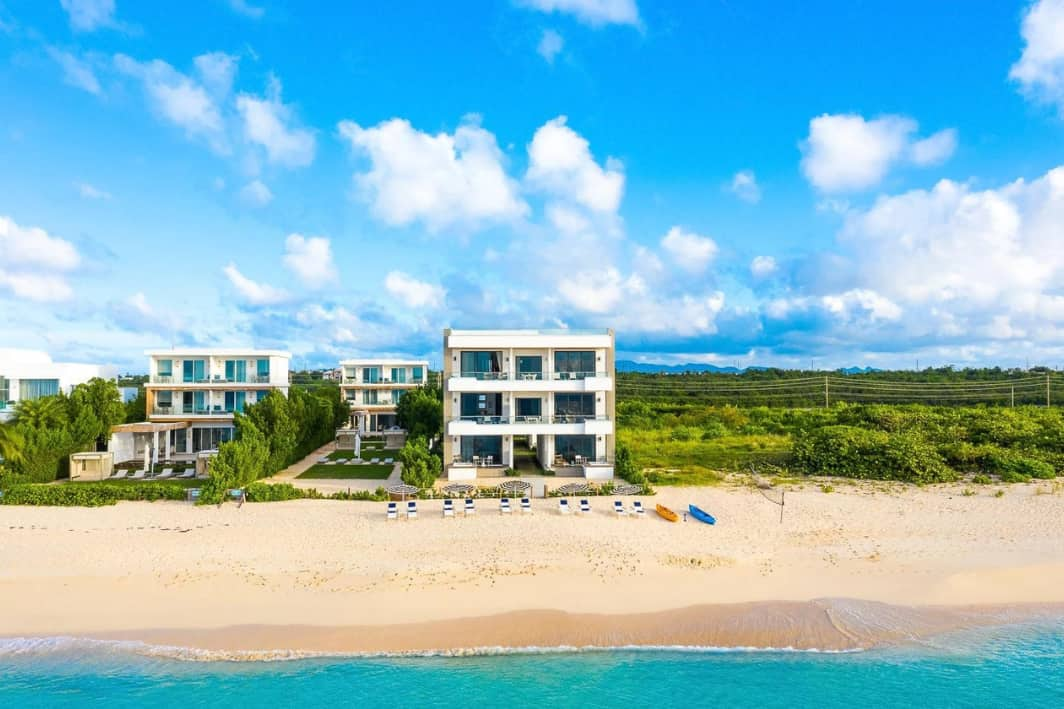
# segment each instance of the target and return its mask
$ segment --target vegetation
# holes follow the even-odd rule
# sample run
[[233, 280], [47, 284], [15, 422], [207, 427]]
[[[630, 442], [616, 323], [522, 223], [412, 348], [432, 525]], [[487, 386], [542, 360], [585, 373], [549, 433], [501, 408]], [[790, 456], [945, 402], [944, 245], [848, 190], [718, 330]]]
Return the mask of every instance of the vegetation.
[[383, 480], [388, 478], [394, 468], [392, 464], [360, 464], [350, 465], [338, 464], [334, 465], [316, 464], [297, 477], [301, 479], [364, 479]]
[[68, 461], [70, 454], [102, 446], [112, 426], [124, 421], [126, 412], [116, 384], [110, 380], [96, 378], [75, 387], [69, 396], [63, 393], [53, 396], [18, 402], [12, 422], [0, 427], [0, 454], [6, 460], [0, 477], [0, 487], [36, 482], [50, 482], [68, 475]]
[[442, 472], [442, 460], [430, 451], [426, 439], [418, 437], [410, 437], [399, 453], [399, 459], [402, 464], [402, 479], [404, 483], [422, 488], [430, 488]]
[[438, 388], [425, 386], [410, 390], [401, 397], [396, 407], [397, 422], [400, 427], [406, 430], [409, 437], [432, 440], [440, 436], [442, 432], [443, 419], [442, 414], [442, 390]]
[[178, 482], [146, 482], [124, 483], [120, 481], [101, 481], [58, 485], [16, 484], [4, 490], [0, 505], [71, 506], [94, 507], [112, 505], [119, 501], [185, 500], [189, 485]]

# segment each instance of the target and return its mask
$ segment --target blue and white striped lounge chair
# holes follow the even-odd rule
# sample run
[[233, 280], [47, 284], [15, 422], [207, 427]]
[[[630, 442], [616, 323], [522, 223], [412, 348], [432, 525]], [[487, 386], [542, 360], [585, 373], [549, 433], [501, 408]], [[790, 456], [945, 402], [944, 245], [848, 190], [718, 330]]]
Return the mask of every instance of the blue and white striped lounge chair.
[[407, 504], [407, 512], [406, 510], [407, 519], [411, 520], [413, 519], [417, 519], [417, 506], [416, 501], [410, 500]]
[[388, 502], [386, 512], [386, 520], [398, 520], [398, 507], [396, 502]]
[[445, 499], [443, 503], [443, 508], [442, 512], [444, 517], [454, 517], [455, 515], [453, 500], [449, 499]]
[[467, 516], [475, 515], [476, 511], [474, 500], [471, 498], [466, 498], [464, 506], [464, 514]]
[[638, 518], [645, 517], [646, 512], [644, 507], [641, 501], [636, 500], [632, 502], [631, 510], [631, 514]]
[[615, 500], [613, 505], [614, 511], [617, 516], [626, 516], [627, 512], [622, 501], [620, 500]]
[[571, 509], [567, 498], [559, 498], [559, 514], [567, 515], [571, 513]]
[[508, 514], [512, 512], [509, 498], [500, 498], [500, 514]]
[[125, 478], [127, 474], [126, 470], [122, 469], [117, 471], [109, 477], [112, 479], [121, 479]]
[[525, 497], [520, 500], [520, 508], [522, 513], [532, 513], [532, 507], [530, 498]]
[[165, 479], [169, 478], [173, 476], [173, 468], [166, 468], [156, 477], [159, 479]]
[[587, 514], [591, 513], [591, 507], [588, 498], [582, 498], [579, 502], [579, 512], [582, 513]]

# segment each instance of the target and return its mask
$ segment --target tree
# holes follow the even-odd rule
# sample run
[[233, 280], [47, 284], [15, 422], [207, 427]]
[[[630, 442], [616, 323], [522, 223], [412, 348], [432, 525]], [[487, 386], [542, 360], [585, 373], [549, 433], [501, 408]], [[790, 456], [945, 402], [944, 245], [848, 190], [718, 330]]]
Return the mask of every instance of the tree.
[[139, 387], [137, 397], [124, 404], [125, 408], [125, 423], [135, 423], [147, 420], [146, 407], [146, 396], [144, 388]]
[[440, 435], [442, 431], [443, 418], [442, 409], [442, 391], [434, 387], [422, 387], [409, 391], [401, 397], [396, 407], [396, 412], [398, 424], [405, 429], [410, 437], [432, 439]]
[[19, 429], [12, 425], [0, 425], [0, 458], [10, 465], [18, 464], [22, 461], [24, 452], [25, 438]]
[[15, 411], [14, 423], [21, 427], [38, 429], [51, 428], [58, 428], [66, 425], [68, 421], [68, 414], [65, 405], [64, 397], [60, 395], [18, 401]]
[[269, 447], [263, 434], [247, 419], [242, 417], [239, 439], [222, 443], [219, 447], [219, 452], [210, 462], [209, 470], [210, 477], [203, 487], [201, 498], [204, 502], [221, 502], [228, 489], [242, 488], [266, 474], [270, 453]]
[[402, 472], [401, 477], [404, 483], [421, 488], [431, 488], [442, 471], [442, 463], [440, 458], [430, 453], [426, 440], [422, 438], [409, 438], [399, 453], [399, 458], [402, 465]]

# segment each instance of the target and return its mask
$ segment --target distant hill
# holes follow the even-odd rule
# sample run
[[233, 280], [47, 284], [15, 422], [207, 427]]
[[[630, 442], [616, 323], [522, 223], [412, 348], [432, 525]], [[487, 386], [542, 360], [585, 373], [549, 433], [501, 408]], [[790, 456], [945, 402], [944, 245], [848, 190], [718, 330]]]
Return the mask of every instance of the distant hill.
[[[746, 371], [759, 371], [769, 369], [766, 367], [754, 366], [742, 368], [732, 366], [722, 367], [710, 364], [698, 363], [688, 363], [672, 365], [657, 363], [645, 363], [628, 360], [617, 360], [616, 365], [616, 371], [624, 373], [646, 373], [650, 374], [663, 373], [679, 374], [684, 373], [705, 373], [736, 374]], [[882, 371], [871, 367], [847, 367], [835, 371], [846, 374], [859, 374]]]

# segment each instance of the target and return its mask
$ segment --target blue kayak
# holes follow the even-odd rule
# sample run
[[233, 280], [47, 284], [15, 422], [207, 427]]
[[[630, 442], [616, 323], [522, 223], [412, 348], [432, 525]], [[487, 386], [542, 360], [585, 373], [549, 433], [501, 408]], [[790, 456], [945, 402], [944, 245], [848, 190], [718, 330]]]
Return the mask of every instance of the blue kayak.
[[710, 525], [714, 525], [716, 521], [714, 517], [693, 504], [689, 504], [689, 513], [695, 518]]

